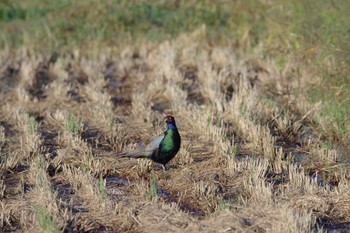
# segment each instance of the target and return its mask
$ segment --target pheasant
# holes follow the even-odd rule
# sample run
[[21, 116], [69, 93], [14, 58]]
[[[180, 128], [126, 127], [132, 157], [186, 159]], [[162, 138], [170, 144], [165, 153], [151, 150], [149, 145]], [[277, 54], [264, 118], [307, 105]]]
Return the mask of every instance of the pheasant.
[[139, 150], [135, 150], [127, 152], [123, 152], [121, 155], [122, 157], [141, 158], [147, 158], [152, 160], [163, 165], [163, 170], [165, 170], [165, 165], [176, 155], [180, 148], [181, 142], [181, 138], [179, 133], [177, 129], [174, 117], [170, 115], [165, 115], [165, 121], [167, 125], [167, 130], [161, 135], [155, 138], [143, 149]]

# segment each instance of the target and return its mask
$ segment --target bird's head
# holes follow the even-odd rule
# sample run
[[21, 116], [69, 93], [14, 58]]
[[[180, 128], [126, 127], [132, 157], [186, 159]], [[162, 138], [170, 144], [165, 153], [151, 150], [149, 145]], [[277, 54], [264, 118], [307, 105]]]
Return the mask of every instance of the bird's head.
[[169, 129], [176, 128], [176, 126], [174, 118], [172, 115], [165, 115], [165, 122], [166, 122]]

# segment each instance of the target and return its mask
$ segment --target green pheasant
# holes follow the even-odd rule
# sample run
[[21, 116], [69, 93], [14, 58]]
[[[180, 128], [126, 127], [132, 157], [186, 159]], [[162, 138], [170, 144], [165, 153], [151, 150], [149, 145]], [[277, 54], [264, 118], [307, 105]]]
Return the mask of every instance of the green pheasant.
[[165, 165], [176, 155], [180, 148], [181, 142], [181, 138], [176, 126], [176, 124], [173, 116], [169, 115], [165, 115], [165, 121], [167, 125], [167, 130], [161, 135], [152, 140], [144, 149], [131, 151], [121, 153], [122, 157], [143, 158], [147, 158], [152, 160], [163, 165], [163, 169], [165, 170]]

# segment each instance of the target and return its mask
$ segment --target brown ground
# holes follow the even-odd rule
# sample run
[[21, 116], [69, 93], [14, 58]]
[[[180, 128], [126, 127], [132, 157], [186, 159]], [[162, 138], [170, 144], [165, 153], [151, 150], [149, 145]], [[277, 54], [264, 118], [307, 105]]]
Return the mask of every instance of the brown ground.
[[[1, 100], [0, 119], [0, 207], [1, 217], [0, 226], [2, 231], [57, 232], [61, 231], [118, 232], [318, 232], [322, 225], [329, 230], [337, 229], [350, 230], [349, 167], [346, 150], [327, 149], [325, 140], [314, 130], [322, 126], [322, 119], [317, 112], [317, 106], [309, 106], [302, 96], [295, 97], [292, 91], [308, 84], [306, 72], [295, 74], [293, 65], [279, 72], [271, 62], [252, 57], [238, 58], [231, 48], [213, 48], [201, 41], [199, 32], [157, 45], [145, 45], [139, 48], [126, 48], [118, 56], [105, 54], [95, 59], [80, 57], [78, 53], [46, 58], [23, 51], [9, 59], [5, 54], [0, 57], [0, 96]], [[163, 113], [174, 114], [182, 137], [182, 148], [164, 173], [159, 165], [147, 160], [120, 158], [116, 152], [132, 149], [148, 142], [164, 130]]]

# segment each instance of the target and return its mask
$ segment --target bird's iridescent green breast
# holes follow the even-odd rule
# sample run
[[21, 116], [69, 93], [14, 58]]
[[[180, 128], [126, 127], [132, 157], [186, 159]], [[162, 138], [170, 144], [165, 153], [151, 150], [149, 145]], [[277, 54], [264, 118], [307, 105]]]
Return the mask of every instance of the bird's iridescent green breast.
[[168, 129], [164, 132], [164, 136], [159, 145], [159, 146], [158, 150], [153, 152], [152, 156], [152, 160], [163, 164], [164, 165], [170, 161], [176, 154], [179, 150], [181, 143], [181, 138], [178, 131], [176, 127], [170, 128], [169, 126]]
[[175, 143], [173, 139], [174, 134], [174, 130], [168, 129], [162, 141], [161, 142], [162, 145], [161, 150], [162, 152], [166, 152], [174, 150], [175, 145], [174, 145]]

